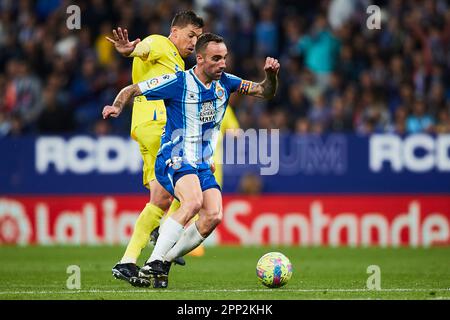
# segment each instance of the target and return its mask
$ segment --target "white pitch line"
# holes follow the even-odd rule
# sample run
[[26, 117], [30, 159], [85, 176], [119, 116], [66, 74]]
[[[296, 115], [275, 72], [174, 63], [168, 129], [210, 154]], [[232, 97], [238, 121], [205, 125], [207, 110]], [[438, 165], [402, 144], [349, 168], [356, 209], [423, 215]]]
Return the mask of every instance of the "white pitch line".
[[[164, 289], [160, 290], [144, 289], [140, 290], [100, 290], [96, 289], [86, 290], [47, 291], [0, 291], [0, 295], [9, 295], [7, 294], [16, 295], [33, 295], [56, 294], [102, 293], [156, 293], [154, 292], [163, 293], [184, 293], [188, 292], [197, 293], [223, 293], [260, 292], [273, 292], [278, 289], [216, 289], [194, 290], [178, 290]], [[393, 292], [431, 292], [435, 291], [442, 292], [446, 291], [450, 292], [450, 288], [425, 289], [403, 288], [393, 288], [389, 289], [374, 290], [360, 289], [282, 289], [277, 292], [296, 292], [300, 293], [313, 292], [361, 292], [370, 293]]]

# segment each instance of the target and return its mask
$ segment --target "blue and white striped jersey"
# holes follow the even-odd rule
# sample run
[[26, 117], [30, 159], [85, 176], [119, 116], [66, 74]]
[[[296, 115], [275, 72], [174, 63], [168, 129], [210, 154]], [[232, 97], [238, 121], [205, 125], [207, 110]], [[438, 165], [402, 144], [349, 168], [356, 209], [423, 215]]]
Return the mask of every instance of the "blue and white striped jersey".
[[228, 102], [231, 93], [238, 90], [242, 83], [248, 83], [240, 78], [230, 74], [223, 73], [220, 79], [212, 82], [208, 88], [200, 81], [194, 73], [194, 68], [187, 71], [181, 71], [174, 74], [169, 74], [154, 78], [138, 83], [141, 93], [149, 100], [164, 100], [167, 114], [167, 123], [161, 139], [161, 145], [158, 154], [162, 153], [165, 159], [181, 159], [195, 168], [202, 169], [210, 166], [220, 130], [220, 126], [223, 119]]

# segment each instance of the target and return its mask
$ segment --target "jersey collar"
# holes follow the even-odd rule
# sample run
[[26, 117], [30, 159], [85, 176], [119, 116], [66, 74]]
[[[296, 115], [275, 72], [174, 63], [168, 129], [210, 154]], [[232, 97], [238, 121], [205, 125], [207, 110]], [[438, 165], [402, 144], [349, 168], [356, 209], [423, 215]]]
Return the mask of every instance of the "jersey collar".
[[177, 55], [181, 57], [181, 56], [178, 49], [174, 43], [169, 39], [169, 41], [170, 45]]
[[190, 73], [198, 84], [200, 84], [200, 85], [204, 90], [209, 91], [216, 86], [215, 85], [216, 80], [213, 80], [210, 85], [209, 87], [206, 87], [204, 83], [199, 79], [198, 78], [194, 72], [194, 69], [197, 67], [195, 66], [189, 70]]

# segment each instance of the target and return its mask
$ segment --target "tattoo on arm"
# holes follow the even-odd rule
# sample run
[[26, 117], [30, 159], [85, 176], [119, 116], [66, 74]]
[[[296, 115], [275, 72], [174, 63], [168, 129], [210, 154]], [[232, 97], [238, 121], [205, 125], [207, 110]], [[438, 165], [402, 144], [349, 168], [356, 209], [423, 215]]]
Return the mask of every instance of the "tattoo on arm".
[[123, 109], [124, 105], [132, 98], [141, 94], [141, 92], [138, 85], [134, 84], [126, 87], [121, 90], [117, 96], [113, 103], [113, 106], [118, 108]]
[[242, 80], [241, 84], [238, 90], [238, 93], [243, 94], [254, 96], [261, 98], [268, 99], [272, 98], [275, 94], [277, 85], [277, 77], [269, 78], [264, 79], [264, 81], [257, 83], [250, 81], [246, 80]]
[[268, 98], [268, 99], [272, 98], [275, 94], [277, 86], [277, 78], [275, 77], [269, 77], [271, 78], [266, 78], [261, 84], [263, 90], [262, 94], [264, 98]]
[[118, 99], [116, 99], [113, 104], [114, 107], [118, 107], [122, 109], [124, 104], [125, 104], [122, 100]]

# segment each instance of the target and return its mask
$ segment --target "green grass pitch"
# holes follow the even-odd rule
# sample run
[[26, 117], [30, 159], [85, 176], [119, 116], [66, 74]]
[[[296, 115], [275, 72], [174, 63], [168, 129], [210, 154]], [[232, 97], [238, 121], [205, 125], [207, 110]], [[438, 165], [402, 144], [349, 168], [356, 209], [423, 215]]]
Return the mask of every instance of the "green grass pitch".
[[[132, 287], [126, 282], [114, 279], [110, 270], [124, 251], [124, 247], [92, 246], [17, 247], [1, 246], [0, 251], [0, 299], [149, 299], [153, 300], [160, 299], [174, 300], [183, 299], [265, 300], [310, 299], [450, 299], [450, 247], [385, 249], [379, 248], [313, 248], [291, 247], [207, 247], [205, 257], [186, 257], [187, 263], [185, 267], [173, 266], [170, 275], [169, 288], [160, 290]], [[257, 280], [255, 270], [257, 260], [266, 252], [279, 251], [290, 257], [294, 270], [291, 281], [284, 287], [276, 289], [265, 288]], [[381, 291], [367, 290], [366, 283], [368, 276], [367, 269], [368, 265], [378, 265], [381, 270]], [[71, 265], [79, 265], [81, 272], [81, 290], [67, 290], [66, 283], [69, 275], [66, 268]], [[150, 252], [147, 247], [140, 260], [141, 265]]]

